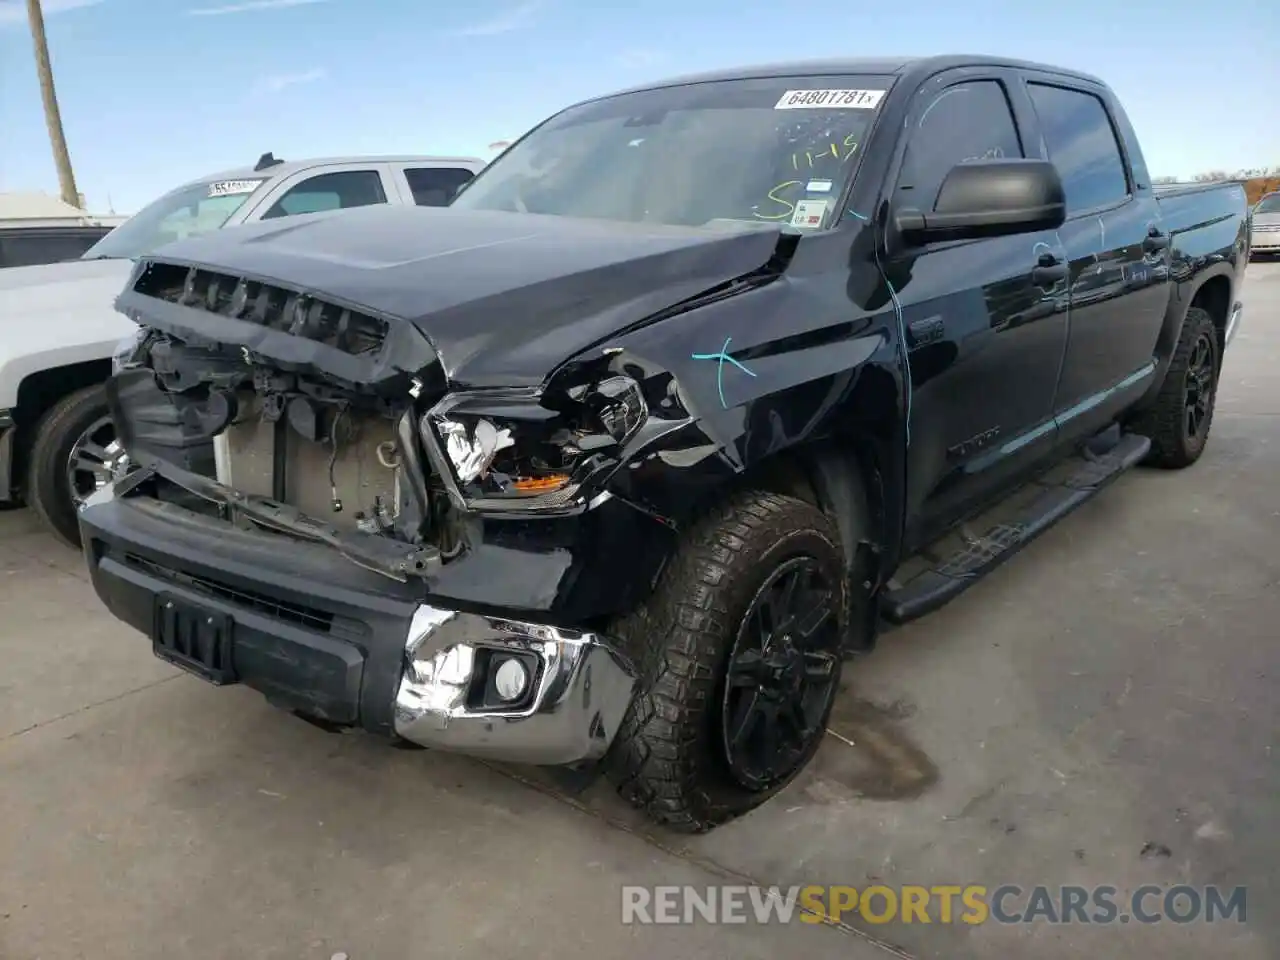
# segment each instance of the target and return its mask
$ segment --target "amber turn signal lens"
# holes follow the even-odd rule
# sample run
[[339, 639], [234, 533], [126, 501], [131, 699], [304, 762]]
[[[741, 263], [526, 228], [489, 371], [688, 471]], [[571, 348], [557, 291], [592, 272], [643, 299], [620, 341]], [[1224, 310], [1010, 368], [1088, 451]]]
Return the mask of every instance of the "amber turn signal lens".
[[535, 477], [517, 478], [512, 483], [513, 488], [522, 493], [543, 493], [555, 491], [566, 485], [570, 479], [569, 475], [561, 474], [554, 474], [542, 477]]

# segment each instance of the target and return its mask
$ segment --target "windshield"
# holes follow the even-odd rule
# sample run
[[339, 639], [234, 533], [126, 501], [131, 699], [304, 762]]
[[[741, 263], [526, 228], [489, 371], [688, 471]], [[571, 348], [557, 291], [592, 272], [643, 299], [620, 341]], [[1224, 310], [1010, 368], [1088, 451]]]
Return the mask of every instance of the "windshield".
[[698, 227], [724, 219], [775, 223], [788, 230], [807, 231], [829, 227], [839, 218], [838, 201], [858, 162], [867, 131], [892, 77], [824, 76], [736, 80], [689, 84], [624, 94], [576, 106], [556, 115], [511, 147], [458, 193], [453, 208], [509, 211]]
[[83, 255], [83, 259], [133, 259], [169, 242], [217, 230], [235, 213], [265, 180], [261, 179], [221, 180], [187, 185], [169, 193], [154, 201], [101, 239]]
[[1280, 213], [1280, 193], [1266, 195], [1259, 202], [1255, 208], [1254, 213]]

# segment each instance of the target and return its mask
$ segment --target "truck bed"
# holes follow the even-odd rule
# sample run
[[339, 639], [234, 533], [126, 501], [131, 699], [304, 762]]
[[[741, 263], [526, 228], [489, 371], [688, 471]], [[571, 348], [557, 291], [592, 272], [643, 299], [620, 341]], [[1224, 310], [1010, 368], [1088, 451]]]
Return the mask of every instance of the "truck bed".
[[112, 230], [112, 226], [71, 224], [55, 226], [32, 226], [0, 225], [0, 267], [17, 267], [50, 264], [77, 259], [100, 239]]
[[1202, 184], [1162, 184], [1154, 187], [1165, 228], [1174, 236], [1184, 235], [1191, 231], [1226, 221], [1240, 222], [1249, 212], [1243, 187], [1234, 181]]
[[1166, 183], [1155, 184], [1152, 189], [1158, 199], [1163, 200], [1167, 198], [1203, 193], [1223, 189], [1233, 188], [1238, 190], [1243, 194], [1244, 187], [1235, 181], [1214, 181], [1208, 182]]

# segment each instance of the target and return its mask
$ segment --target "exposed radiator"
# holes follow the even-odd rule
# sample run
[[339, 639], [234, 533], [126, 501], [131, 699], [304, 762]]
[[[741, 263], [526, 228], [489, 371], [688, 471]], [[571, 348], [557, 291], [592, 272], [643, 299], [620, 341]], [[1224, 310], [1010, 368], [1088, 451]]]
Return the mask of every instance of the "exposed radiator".
[[[285, 442], [284, 501], [307, 515], [345, 529], [367, 529], [379, 505], [386, 520], [394, 517], [398, 502], [398, 471], [384, 466], [377, 457], [379, 444], [387, 444], [386, 451], [396, 447], [395, 425], [385, 418], [344, 416], [337, 422], [338, 445], [335, 457], [332, 444], [309, 440], [285, 424], [277, 431], [278, 423], [251, 415], [228, 428], [214, 440], [218, 481], [242, 492], [273, 498], [273, 475], [275, 443], [279, 437]], [[335, 495], [342, 508], [335, 511]]]

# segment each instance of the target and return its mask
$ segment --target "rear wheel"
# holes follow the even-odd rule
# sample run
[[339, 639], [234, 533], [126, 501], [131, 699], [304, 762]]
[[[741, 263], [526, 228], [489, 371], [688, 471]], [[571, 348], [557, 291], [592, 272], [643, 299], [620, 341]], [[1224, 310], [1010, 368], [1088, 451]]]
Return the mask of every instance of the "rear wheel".
[[794, 778], [819, 749], [839, 685], [847, 577], [835, 526], [821, 511], [801, 500], [764, 492], [751, 492], [735, 498], [691, 531], [650, 600], [614, 627], [617, 634], [639, 658], [640, 686], [609, 757], [610, 774], [622, 796], [659, 822], [685, 832], [701, 832], [762, 804]]
[[1169, 469], [1183, 468], [1197, 461], [1206, 446], [1212, 423], [1220, 368], [1220, 342], [1217, 331], [1209, 312], [1193, 306], [1188, 312], [1169, 368], [1154, 405], [1134, 427], [1137, 432], [1150, 438], [1152, 445], [1147, 460], [1149, 464]]
[[110, 482], [123, 457], [109, 413], [103, 386], [95, 385], [74, 392], [62, 398], [46, 413], [37, 426], [29, 460], [26, 494], [28, 504], [47, 527], [68, 545], [79, 548], [78, 511], [87, 497]]

